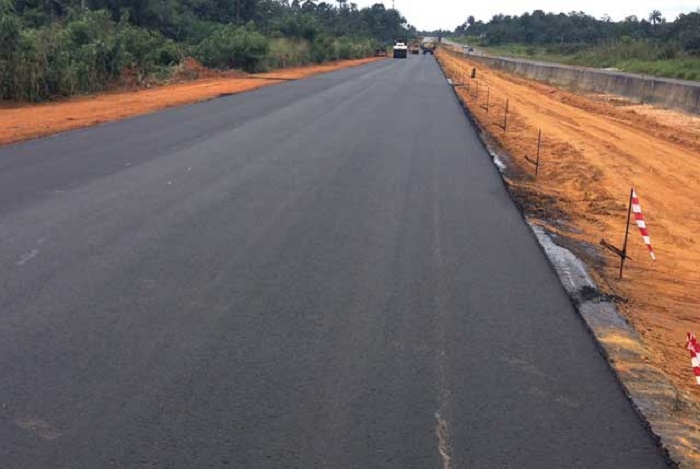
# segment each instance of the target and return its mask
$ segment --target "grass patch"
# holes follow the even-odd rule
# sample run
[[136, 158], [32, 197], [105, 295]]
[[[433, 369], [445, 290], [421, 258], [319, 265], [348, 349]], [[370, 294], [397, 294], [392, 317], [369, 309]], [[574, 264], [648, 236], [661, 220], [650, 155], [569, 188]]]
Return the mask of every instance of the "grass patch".
[[478, 38], [469, 36], [454, 36], [456, 37], [451, 37], [450, 40], [454, 42], [466, 45], [471, 45], [478, 44], [479, 40]]

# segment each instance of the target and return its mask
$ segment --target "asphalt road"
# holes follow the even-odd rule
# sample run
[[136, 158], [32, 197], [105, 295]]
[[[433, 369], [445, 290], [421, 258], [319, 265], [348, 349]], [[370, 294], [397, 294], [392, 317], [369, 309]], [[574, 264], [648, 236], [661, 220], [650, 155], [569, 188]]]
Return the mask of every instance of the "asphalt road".
[[659, 452], [597, 350], [508, 195], [432, 56], [388, 61], [0, 149], [0, 468], [201, 467], [275, 468], [643, 468], [664, 466]]

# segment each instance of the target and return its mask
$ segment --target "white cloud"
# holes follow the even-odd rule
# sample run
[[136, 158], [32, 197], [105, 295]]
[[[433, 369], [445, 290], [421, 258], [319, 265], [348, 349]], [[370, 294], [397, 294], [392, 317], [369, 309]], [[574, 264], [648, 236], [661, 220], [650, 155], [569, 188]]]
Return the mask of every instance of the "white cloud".
[[[487, 21], [495, 14], [500, 13], [514, 15], [519, 15], [527, 11], [540, 10], [557, 13], [562, 12], [581, 11], [599, 18], [606, 14], [610, 15], [613, 20], [620, 20], [632, 14], [645, 19], [652, 10], [658, 9], [667, 19], [672, 20], [680, 13], [687, 13], [700, 9], [700, 0], [689, 1], [677, 0], [589, 0], [585, 1], [555, 0], [540, 0], [536, 2], [528, 2], [513, 0], [491, 0], [479, 2], [467, 2], [463, 0], [395, 0], [396, 8], [406, 17], [409, 22], [420, 30], [446, 29], [451, 30], [464, 22], [469, 15], [473, 15], [476, 19]], [[380, 1], [355, 0], [359, 6], [366, 6], [376, 3], [384, 3], [387, 8], [391, 8], [392, 0]]]

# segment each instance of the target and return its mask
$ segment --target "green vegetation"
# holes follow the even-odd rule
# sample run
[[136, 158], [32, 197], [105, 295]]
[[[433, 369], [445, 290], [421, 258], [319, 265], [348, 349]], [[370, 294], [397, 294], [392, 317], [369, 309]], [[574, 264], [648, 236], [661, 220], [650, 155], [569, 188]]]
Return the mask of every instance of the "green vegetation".
[[469, 44], [475, 44], [479, 43], [479, 39], [469, 36], [454, 36], [450, 38], [453, 42], [455, 42], [466, 45]]
[[545, 14], [541, 10], [519, 16], [496, 15], [486, 24], [471, 17], [456, 29], [454, 39], [464, 43], [477, 44], [494, 54], [529, 58], [569, 64], [602, 68], [616, 68], [624, 71], [691, 80], [700, 80], [700, 12], [680, 15], [674, 22], [666, 22], [658, 11], [651, 12], [648, 20], [629, 17], [621, 22], [613, 22], [608, 18], [596, 19], [582, 13], [558, 14]]
[[377, 47], [413, 30], [396, 10], [387, 10], [381, 3], [362, 9], [343, 0], [338, 0], [338, 6], [316, 1], [257, 0], [0, 0], [0, 99], [39, 101], [56, 97], [102, 90], [121, 79], [142, 82], [167, 79], [186, 56], [193, 57], [208, 67], [219, 69], [237, 68], [252, 72], [337, 59], [359, 58], [371, 55]]

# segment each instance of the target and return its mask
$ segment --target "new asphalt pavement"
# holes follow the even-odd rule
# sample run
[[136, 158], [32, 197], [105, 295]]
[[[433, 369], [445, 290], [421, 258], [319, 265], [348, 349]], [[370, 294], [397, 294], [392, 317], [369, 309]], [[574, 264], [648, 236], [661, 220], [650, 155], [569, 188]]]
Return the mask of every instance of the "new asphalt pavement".
[[380, 62], [0, 149], [0, 467], [5, 468], [533, 468], [664, 468], [664, 460], [570, 303], [432, 56]]

